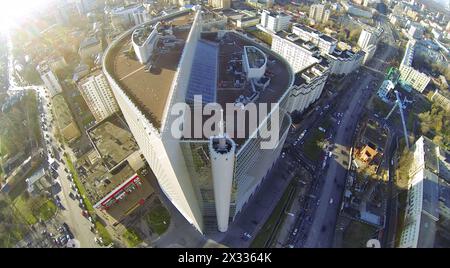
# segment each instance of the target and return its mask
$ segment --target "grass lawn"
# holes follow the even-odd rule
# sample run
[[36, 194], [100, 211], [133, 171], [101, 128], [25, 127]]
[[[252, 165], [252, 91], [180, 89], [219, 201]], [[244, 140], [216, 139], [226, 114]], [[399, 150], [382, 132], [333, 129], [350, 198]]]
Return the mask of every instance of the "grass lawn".
[[57, 209], [56, 205], [55, 204], [51, 199], [47, 199], [36, 211], [33, 211], [33, 214], [38, 218], [43, 219], [41, 220], [46, 221], [48, 220], [56, 213]]
[[345, 248], [365, 248], [368, 240], [372, 238], [377, 229], [367, 224], [357, 221], [352, 221], [349, 225], [344, 232], [343, 237], [343, 242], [342, 246]]
[[[282, 225], [282, 223], [285, 217], [284, 212], [284, 208], [287, 207], [291, 191], [293, 190], [294, 184], [293, 185], [294, 180], [293, 179], [286, 189], [283, 195], [274, 209], [272, 213], [258, 233], [252, 242], [250, 246], [252, 248], [264, 248], [267, 241], [276, 230], [275, 229]], [[280, 217], [283, 219], [280, 224], [281, 225], [276, 225]]]
[[269, 34], [260, 30], [247, 30], [247, 34], [248, 33], [253, 36], [267, 44], [270, 45], [272, 44], [272, 36]]
[[151, 229], [155, 232], [160, 235], [164, 233], [167, 229], [170, 223], [170, 215], [166, 208], [161, 205], [159, 205], [151, 209], [150, 213], [147, 215], [146, 220]]
[[97, 221], [96, 220], [95, 225], [97, 230], [100, 237], [102, 238], [105, 245], [108, 245], [112, 243], [112, 240], [111, 236], [105, 227], [101, 222]]
[[16, 213], [18, 213], [27, 223], [31, 225], [35, 224], [38, 220], [33, 213], [24, 195], [23, 194], [14, 199], [13, 204]]
[[135, 247], [141, 243], [142, 241], [142, 240], [138, 234], [133, 230], [128, 228], [122, 236], [126, 241], [129, 247]]
[[305, 154], [310, 160], [314, 161], [318, 161], [323, 151], [321, 147], [317, 144], [325, 138], [325, 134], [316, 128], [313, 131], [312, 135], [308, 137], [303, 147]]
[[83, 184], [81, 182], [78, 176], [78, 174], [70, 158], [70, 157], [65, 156], [65, 159], [71, 173], [73, 177], [74, 181], [74, 182], [80, 193], [80, 194], [82, 197], [87, 209], [90, 214], [95, 213], [94, 210], [93, 206], [87, 197], [87, 194]]

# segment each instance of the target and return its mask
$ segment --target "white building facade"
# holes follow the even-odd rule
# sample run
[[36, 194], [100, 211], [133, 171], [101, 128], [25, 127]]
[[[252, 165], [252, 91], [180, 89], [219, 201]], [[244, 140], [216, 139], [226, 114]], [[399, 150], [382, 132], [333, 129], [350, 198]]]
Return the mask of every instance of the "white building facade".
[[52, 97], [56, 95], [57, 94], [62, 92], [62, 88], [56, 75], [51, 69], [49, 65], [46, 63], [40, 63], [42, 64], [38, 65], [37, 70], [40, 75], [40, 76], [46, 87], [49, 91], [50, 96]]
[[97, 122], [99, 122], [113, 114], [119, 111], [119, 108], [106, 78], [100, 68], [80, 80], [77, 85], [85, 101]]
[[271, 12], [267, 10], [263, 10], [261, 14], [261, 26], [270, 31], [276, 33], [280, 31], [288, 29], [288, 28], [290, 24], [291, 16], [288, 15], [283, 13], [279, 13]]

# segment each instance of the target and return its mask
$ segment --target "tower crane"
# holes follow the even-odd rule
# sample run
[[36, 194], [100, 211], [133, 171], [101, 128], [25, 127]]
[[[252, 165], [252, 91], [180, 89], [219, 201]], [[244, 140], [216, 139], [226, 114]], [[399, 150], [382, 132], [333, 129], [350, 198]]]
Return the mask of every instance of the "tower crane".
[[406, 146], [409, 150], [409, 142], [407, 130], [403, 112], [404, 106], [403, 102], [402, 102], [398, 92], [399, 91], [395, 90], [396, 99], [397, 99], [394, 105], [391, 110], [385, 118], [387, 121], [397, 106], [399, 107], [403, 129], [406, 145]]

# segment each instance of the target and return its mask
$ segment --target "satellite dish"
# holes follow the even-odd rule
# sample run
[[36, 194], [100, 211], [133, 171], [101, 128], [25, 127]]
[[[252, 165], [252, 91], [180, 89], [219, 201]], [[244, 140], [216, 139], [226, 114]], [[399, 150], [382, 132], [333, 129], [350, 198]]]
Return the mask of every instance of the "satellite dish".
[[366, 246], [368, 248], [381, 248], [381, 245], [379, 240], [377, 239], [371, 239], [367, 241]]

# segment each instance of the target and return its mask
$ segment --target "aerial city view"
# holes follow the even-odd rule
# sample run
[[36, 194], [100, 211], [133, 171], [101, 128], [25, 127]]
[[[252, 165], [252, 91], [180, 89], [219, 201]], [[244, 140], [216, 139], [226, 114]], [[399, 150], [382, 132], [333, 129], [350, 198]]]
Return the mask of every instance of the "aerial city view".
[[1, 4], [0, 31], [0, 248], [213, 248], [250, 250], [262, 248], [450, 248], [450, 0], [3, 0]]

